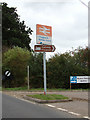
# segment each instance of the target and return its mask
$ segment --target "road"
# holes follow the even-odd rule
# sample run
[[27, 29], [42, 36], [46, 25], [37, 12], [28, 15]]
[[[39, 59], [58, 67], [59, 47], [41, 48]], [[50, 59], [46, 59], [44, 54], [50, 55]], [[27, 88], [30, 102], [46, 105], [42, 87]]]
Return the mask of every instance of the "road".
[[77, 118], [77, 116], [73, 115], [70, 114], [56, 109], [54, 108], [49, 107], [43, 104], [39, 104], [31, 102], [24, 101], [10, 96], [3, 94], [2, 97], [2, 117], [5, 118]]

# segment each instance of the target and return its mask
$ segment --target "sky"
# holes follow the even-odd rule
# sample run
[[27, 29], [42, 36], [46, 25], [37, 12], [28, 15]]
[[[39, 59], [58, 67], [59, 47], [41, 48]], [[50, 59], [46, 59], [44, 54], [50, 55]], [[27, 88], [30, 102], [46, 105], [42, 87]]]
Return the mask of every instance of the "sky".
[[[53, 44], [56, 48], [55, 52], [48, 52], [46, 53], [46, 57], [47, 59], [51, 57], [56, 53], [60, 53], [61, 54], [69, 51], [70, 50], [78, 48], [80, 46], [84, 48], [87, 46], [88, 46], [88, 7], [87, 7], [89, 0], [82, 0], [82, 3], [81, 0], [0, 0], [0, 2], [5, 2], [7, 3], [9, 7], [15, 7], [17, 8], [17, 12], [20, 17], [20, 21], [25, 21], [25, 24], [33, 30], [33, 34], [30, 36], [32, 40], [30, 44], [31, 48], [34, 49], [34, 45], [36, 45], [36, 24], [41, 24], [43, 25], [52, 26], [52, 46]], [[84, 3], [86, 4], [83, 4]]]

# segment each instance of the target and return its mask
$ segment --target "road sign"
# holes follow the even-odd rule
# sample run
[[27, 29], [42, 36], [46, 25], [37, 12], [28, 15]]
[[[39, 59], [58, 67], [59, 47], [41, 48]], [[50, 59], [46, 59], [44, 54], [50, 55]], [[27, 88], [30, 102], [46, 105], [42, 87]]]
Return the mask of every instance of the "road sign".
[[54, 52], [56, 48], [55, 47], [54, 45], [35, 45], [34, 47], [34, 51], [37, 52]]
[[90, 76], [77, 76], [77, 83], [90, 83]]
[[70, 76], [70, 83], [77, 83], [77, 76]]
[[90, 83], [90, 76], [70, 76], [70, 83]]
[[6, 71], [5, 74], [5, 76], [9, 77], [11, 74], [11, 72], [10, 71]]
[[36, 27], [36, 43], [39, 44], [52, 45], [52, 27], [50, 26], [43, 25], [37, 24]]

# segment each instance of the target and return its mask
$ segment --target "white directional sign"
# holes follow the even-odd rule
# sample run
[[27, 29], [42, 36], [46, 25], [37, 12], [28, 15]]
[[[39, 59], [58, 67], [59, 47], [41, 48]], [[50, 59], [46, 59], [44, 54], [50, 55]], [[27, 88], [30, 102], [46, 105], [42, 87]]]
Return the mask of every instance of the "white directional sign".
[[70, 76], [70, 83], [90, 83], [90, 76]]

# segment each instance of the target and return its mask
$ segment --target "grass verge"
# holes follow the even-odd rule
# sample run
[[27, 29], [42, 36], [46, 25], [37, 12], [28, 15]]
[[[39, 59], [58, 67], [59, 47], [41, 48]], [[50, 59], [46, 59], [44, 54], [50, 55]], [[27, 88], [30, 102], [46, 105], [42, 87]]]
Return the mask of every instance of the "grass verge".
[[2, 87], [0, 87], [0, 91], [2, 91]]
[[62, 95], [52, 94], [46, 94], [48, 95], [40, 94], [35, 94], [33, 95], [26, 95], [29, 97], [36, 98], [42, 100], [61, 100], [70, 99], [67, 97]]
[[3, 92], [5, 90], [12, 91], [16, 91], [23, 90], [27, 90], [27, 87], [16, 87], [14, 88], [2, 88]]
[[[3, 92], [4, 90], [11, 91], [27, 91], [28, 90], [27, 87], [17, 87], [13, 88], [2, 88]], [[65, 91], [78, 90], [82, 91], [83, 90], [88, 91], [88, 89], [70, 89], [72, 90], [68, 89], [56, 88], [54, 88], [48, 89], [47, 87], [47, 91], [52, 91], [50, 92], [57, 91]], [[32, 91], [30, 92], [34, 91], [38, 91], [43, 92], [44, 90], [44, 88], [32, 88], [28, 91]]]

